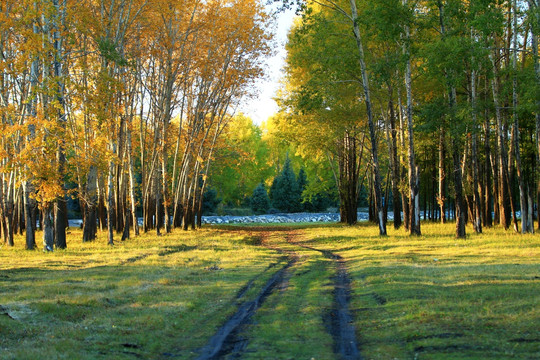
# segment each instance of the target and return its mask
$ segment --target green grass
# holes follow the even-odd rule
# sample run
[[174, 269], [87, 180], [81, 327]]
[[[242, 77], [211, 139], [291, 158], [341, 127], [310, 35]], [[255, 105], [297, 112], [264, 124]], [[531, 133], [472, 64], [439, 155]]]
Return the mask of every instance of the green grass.
[[69, 242], [67, 250], [50, 253], [3, 248], [0, 254], [0, 274], [1, 304], [15, 320], [0, 314], [0, 359], [69, 358], [132, 358], [132, 352], [146, 358], [155, 358], [174, 353], [182, 358], [192, 358], [192, 352], [203, 346], [211, 334], [236, 308], [233, 295], [252, 278], [264, 271], [270, 263], [278, 261], [279, 255], [265, 248], [250, 245], [243, 236], [213, 230], [196, 232], [176, 233], [158, 238], [146, 236], [107, 247], [103, 238], [93, 244], [81, 244], [75, 241]]
[[352, 228], [338, 227], [324, 229], [324, 236], [319, 228], [307, 231], [307, 243], [337, 252], [347, 260], [353, 281], [353, 293], [351, 308], [355, 311], [356, 327], [359, 331], [362, 355], [368, 359], [496, 359], [540, 359], [540, 244], [538, 235], [520, 235], [489, 229], [481, 235], [470, 234], [465, 240], [456, 240], [452, 235], [453, 225], [423, 224], [423, 237], [410, 237], [403, 231], [394, 231], [386, 238], [378, 237], [376, 227], [364, 225]]
[[[390, 236], [378, 237], [376, 226], [365, 224], [349, 227], [339, 225], [285, 226], [267, 228], [265, 245], [297, 254], [297, 261], [288, 271], [286, 286], [270, 295], [241, 335], [250, 338], [243, 359], [333, 359], [332, 339], [327, 332], [324, 315], [331, 306], [335, 263], [318, 252], [286, 243], [286, 234], [295, 233], [294, 241], [314, 248], [334, 251], [345, 259], [352, 281], [351, 309], [354, 315], [361, 354], [367, 359], [540, 359], [540, 235], [520, 235], [489, 228], [481, 235], [470, 234], [464, 241], [453, 238], [454, 224], [440, 225], [422, 223], [423, 237], [410, 237], [402, 230], [389, 229]], [[80, 231], [71, 231], [67, 250], [50, 253], [23, 250], [23, 238], [17, 238], [15, 248], [0, 247], [0, 322], [0, 359], [64, 358], [68, 359], [145, 358], [193, 359], [220, 325], [236, 310], [238, 303], [255, 297], [263, 285], [286, 261], [283, 254], [259, 244], [261, 227], [245, 228], [233, 227], [207, 227], [195, 232], [176, 232], [160, 237], [145, 235], [108, 247], [103, 234], [96, 242], [82, 244]], [[251, 285], [241, 300], [236, 298], [239, 291], [252, 280]]]
[[257, 313], [245, 334], [250, 340], [242, 359], [281, 359], [302, 358], [333, 359], [332, 338], [325, 329], [324, 316], [332, 305], [332, 285], [330, 279], [335, 273], [335, 268], [332, 261], [324, 258], [320, 253], [289, 244], [285, 240], [285, 233], [277, 231], [267, 239], [268, 244], [294, 254], [297, 259], [286, 276], [284, 285], [272, 294]]

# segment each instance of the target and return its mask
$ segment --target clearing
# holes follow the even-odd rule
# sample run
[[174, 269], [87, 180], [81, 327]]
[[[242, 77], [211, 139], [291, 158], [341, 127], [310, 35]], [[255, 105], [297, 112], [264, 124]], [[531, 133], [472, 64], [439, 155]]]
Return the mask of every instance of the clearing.
[[540, 243], [538, 235], [519, 235], [497, 229], [485, 229], [485, 233], [457, 241], [453, 236], [453, 224], [443, 225], [424, 223], [422, 237], [409, 237], [404, 230], [394, 231], [388, 237], [380, 238], [374, 225], [366, 224], [349, 227], [339, 225], [251, 226], [208, 227], [194, 232], [175, 232], [158, 238], [149, 234], [108, 247], [104, 237], [93, 243], [81, 244], [79, 231], [72, 231], [67, 250], [49, 253], [22, 250], [23, 239], [19, 238], [15, 248], [0, 247], [0, 359], [70, 358], [87, 359], [386, 359], [540, 359]]

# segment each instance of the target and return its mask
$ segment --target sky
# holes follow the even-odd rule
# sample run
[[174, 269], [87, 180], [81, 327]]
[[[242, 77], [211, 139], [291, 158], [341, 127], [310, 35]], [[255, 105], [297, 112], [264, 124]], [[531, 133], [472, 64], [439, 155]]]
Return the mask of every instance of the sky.
[[286, 55], [285, 46], [287, 39], [287, 34], [292, 24], [295, 15], [293, 9], [282, 13], [277, 14], [276, 43], [276, 50], [275, 55], [267, 60], [267, 73], [265, 78], [256, 82], [255, 87], [256, 95], [251, 99], [247, 99], [243, 100], [237, 111], [243, 113], [251, 118], [255, 124], [259, 125], [279, 110], [273, 98], [278, 90]]

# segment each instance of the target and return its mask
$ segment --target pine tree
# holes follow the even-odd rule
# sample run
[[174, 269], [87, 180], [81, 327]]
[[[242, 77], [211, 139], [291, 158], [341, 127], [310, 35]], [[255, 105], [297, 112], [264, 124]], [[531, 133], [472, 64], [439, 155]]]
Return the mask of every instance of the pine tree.
[[263, 182], [261, 182], [255, 189], [252, 196], [251, 201], [251, 209], [257, 214], [262, 214], [267, 213], [270, 207], [270, 200]]
[[271, 190], [272, 206], [282, 212], [296, 212], [300, 210], [300, 199], [297, 180], [294, 172], [291, 167], [289, 158], [287, 158], [282, 171], [274, 180]]
[[220, 197], [219, 199], [216, 189], [212, 188], [209, 188], [203, 193], [202, 212], [203, 215], [208, 215], [212, 214], [216, 212], [217, 207], [222, 200]]

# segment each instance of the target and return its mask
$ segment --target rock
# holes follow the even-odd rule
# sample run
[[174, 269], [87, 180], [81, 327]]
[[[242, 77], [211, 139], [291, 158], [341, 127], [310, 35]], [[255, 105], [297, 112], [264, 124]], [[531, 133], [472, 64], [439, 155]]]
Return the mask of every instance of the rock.
[[[289, 214], [277, 213], [273, 214], [246, 216], [203, 216], [202, 221], [203, 224], [250, 224], [254, 223], [269, 224], [297, 223], [302, 222], [308, 223], [323, 222], [335, 222], [339, 221], [339, 213], [293, 213]], [[363, 221], [368, 220], [368, 212], [358, 212], [358, 220]], [[393, 212], [388, 212], [388, 221], [393, 220]]]

